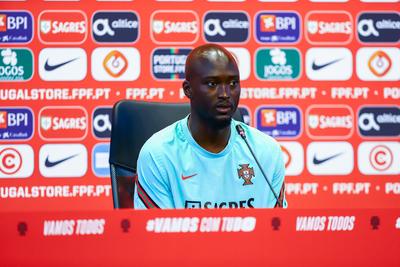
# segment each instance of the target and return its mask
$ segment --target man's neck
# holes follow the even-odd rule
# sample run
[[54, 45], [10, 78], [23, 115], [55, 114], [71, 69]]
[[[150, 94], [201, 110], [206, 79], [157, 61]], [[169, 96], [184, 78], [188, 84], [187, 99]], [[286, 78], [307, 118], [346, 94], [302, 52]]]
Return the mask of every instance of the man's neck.
[[231, 130], [230, 123], [225, 127], [221, 128], [215, 127], [209, 123], [201, 120], [190, 114], [188, 121], [188, 127], [191, 134], [194, 139], [201, 147], [210, 152], [214, 153], [218, 153], [225, 149], [229, 141]]

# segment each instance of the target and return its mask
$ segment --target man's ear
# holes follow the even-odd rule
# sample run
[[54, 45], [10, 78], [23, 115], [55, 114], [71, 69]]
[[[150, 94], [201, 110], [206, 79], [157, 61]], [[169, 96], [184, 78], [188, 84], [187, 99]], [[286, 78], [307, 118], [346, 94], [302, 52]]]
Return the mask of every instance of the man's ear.
[[190, 100], [192, 96], [192, 91], [189, 81], [185, 80], [184, 80], [182, 84], [182, 87], [184, 91], [184, 93]]

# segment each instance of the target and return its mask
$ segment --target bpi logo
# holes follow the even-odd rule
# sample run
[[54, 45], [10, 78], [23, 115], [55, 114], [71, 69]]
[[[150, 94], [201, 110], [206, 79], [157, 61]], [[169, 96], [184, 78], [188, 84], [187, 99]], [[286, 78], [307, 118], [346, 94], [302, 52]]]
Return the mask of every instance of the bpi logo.
[[353, 26], [353, 21], [351, 16], [348, 12], [340, 11], [312, 11], [307, 14], [305, 19], [306, 37], [308, 41], [312, 44], [346, 44], [350, 42], [352, 38]]
[[83, 43], [86, 39], [87, 33], [87, 19], [85, 13], [81, 11], [75, 10], [51, 10], [47, 11], [43, 11], [39, 16], [38, 34], [41, 41], [46, 44], [79, 44]]
[[255, 23], [256, 27], [255, 30], [256, 40], [261, 43], [294, 43], [299, 41], [300, 37], [300, 18], [298, 14], [294, 12], [262, 12], [257, 14]]
[[358, 37], [361, 42], [370, 43], [394, 43], [399, 42], [400, 38], [400, 14], [395, 12], [391, 13], [387, 12], [366, 12], [359, 15], [357, 20], [358, 22], [357, 28], [358, 32]]
[[204, 27], [204, 37], [207, 42], [211, 42], [234, 43], [243, 42], [247, 41], [249, 37], [250, 25], [249, 18], [247, 14], [243, 12], [209, 12], [205, 15], [204, 20], [203, 29]]
[[33, 19], [31, 13], [24, 11], [16, 11], [18, 12], [10, 11], [0, 11], [0, 44], [19, 43], [28, 43], [32, 40], [33, 34]]
[[113, 12], [96, 12], [92, 18], [92, 31], [93, 39], [97, 42], [104, 43], [132, 43], [138, 40], [139, 32], [139, 19], [137, 14], [133, 12]]
[[132, 81], [136, 80], [139, 76], [140, 72], [140, 54], [136, 48], [120, 47], [114, 47], [110, 48], [96, 48], [93, 52], [91, 58], [92, 63], [91, 68], [92, 74], [95, 80], [100, 81]]
[[111, 125], [112, 111], [112, 107], [99, 107], [94, 110], [92, 123], [94, 136], [98, 138], [110, 138], [111, 136], [111, 131], [112, 123]]
[[41, 110], [40, 109], [38, 121], [39, 129], [39, 135], [45, 140], [81, 140], [87, 135], [88, 117], [87, 113], [84, 108], [75, 106], [68, 107], [46, 107]]
[[308, 134], [311, 138], [318, 139], [345, 139], [349, 138], [353, 134], [354, 116], [352, 109], [348, 106], [336, 105], [312, 105], [307, 109], [306, 114], [306, 130]]
[[151, 30], [150, 35], [152, 39], [155, 43], [168, 44], [191, 44], [196, 42], [198, 38], [199, 34], [199, 20], [198, 16], [195, 12], [188, 10], [180, 10], [178, 11], [157, 11], [152, 14], [151, 19]]
[[368, 81], [396, 81], [400, 80], [400, 61], [398, 60], [400, 57], [400, 50], [394, 47], [368, 48], [364, 47], [359, 49], [356, 56], [356, 69], [357, 75], [361, 80]]
[[0, 49], [0, 81], [26, 81], [31, 79], [33, 75], [33, 56], [31, 51], [27, 49], [13, 48], [14, 49], [8, 48], [4, 49]]
[[185, 74], [185, 65], [186, 59], [191, 50], [192, 49], [186, 48], [158, 48], [153, 51], [152, 56], [152, 71], [153, 75], [156, 79], [169, 80], [174, 80], [183, 79]]
[[379, 175], [383, 175], [390, 174], [396, 175], [400, 174], [400, 142], [364, 142], [359, 145], [358, 151], [358, 164], [361, 174]]
[[304, 168], [304, 152], [303, 147], [300, 143], [296, 142], [278, 142], [280, 143], [282, 152], [285, 166], [285, 175], [292, 176], [300, 175]]
[[298, 137], [301, 132], [301, 116], [299, 108], [291, 106], [283, 106], [279, 107], [273, 106], [262, 106], [257, 109], [256, 114], [256, 124], [258, 129], [263, 132], [273, 137], [282, 138], [291, 138]]
[[101, 144], [96, 144], [94, 148], [93, 147], [92, 158], [92, 169], [95, 175], [101, 177], [110, 177], [109, 155], [110, 145], [109, 143], [99, 143]]
[[358, 115], [358, 128], [359, 132], [362, 136], [371, 137], [391, 137], [398, 138], [400, 135], [400, 108], [395, 106], [388, 106], [386, 107], [363, 107], [359, 110]]
[[34, 166], [34, 155], [32, 147], [28, 145], [0, 145], [0, 178], [25, 178], [31, 176], [33, 172]]
[[256, 51], [256, 60], [255, 64], [256, 66], [256, 72], [257, 78], [264, 80], [293, 80], [297, 79], [300, 75], [300, 53], [295, 49], [286, 49], [274, 48], [272, 49], [260, 49]]
[[19, 107], [14, 108], [13, 106], [9, 108], [0, 108], [0, 141], [19, 140], [28, 140], [32, 137], [34, 129], [33, 122], [33, 114], [31, 110], [27, 108]]

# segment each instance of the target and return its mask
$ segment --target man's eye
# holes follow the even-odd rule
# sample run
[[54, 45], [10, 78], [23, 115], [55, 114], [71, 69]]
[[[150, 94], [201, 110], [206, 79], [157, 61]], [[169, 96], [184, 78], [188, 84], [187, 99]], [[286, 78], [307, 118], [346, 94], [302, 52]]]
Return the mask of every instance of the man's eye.
[[215, 87], [218, 85], [214, 82], [210, 81], [208, 83], [207, 81], [207, 86], [210, 87]]
[[238, 81], [234, 80], [235, 81], [231, 81], [230, 84], [231, 87], [235, 87], [240, 83]]

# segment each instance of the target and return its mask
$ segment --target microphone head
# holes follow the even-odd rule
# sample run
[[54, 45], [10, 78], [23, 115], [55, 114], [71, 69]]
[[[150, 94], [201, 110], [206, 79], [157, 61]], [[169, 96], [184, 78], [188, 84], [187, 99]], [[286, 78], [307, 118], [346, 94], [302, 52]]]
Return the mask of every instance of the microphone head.
[[244, 139], [246, 138], [245, 132], [243, 128], [240, 124], [237, 124], [235, 127], [239, 135]]

